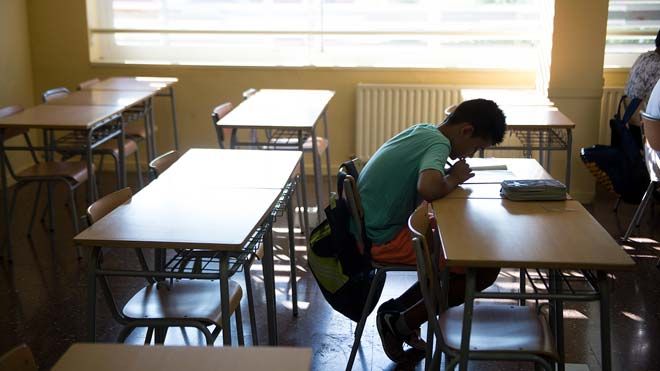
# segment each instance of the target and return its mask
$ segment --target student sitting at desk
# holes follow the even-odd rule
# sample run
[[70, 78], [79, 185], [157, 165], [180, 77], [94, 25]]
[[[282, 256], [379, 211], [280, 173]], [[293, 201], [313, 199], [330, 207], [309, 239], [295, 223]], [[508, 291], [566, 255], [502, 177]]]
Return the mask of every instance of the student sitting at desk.
[[[474, 175], [463, 157], [472, 156], [476, 151], [501, 142], [506, 128], [504, 114], [492, 100], [477, 99], [462, 102], [441, 125], [419, 124], [405, 130], [383, 144], [368, 162], [359, 176], [358, 187], [362, 202], [367, 236], [372, 242], [371, 254], [374, 262], [415, 265], [416, 258], [407, 224], [408, 218], [421, 200], [429, 202], [442, 197]], [[388, 357], [396, 363], [406, 359], [403, 347], [404, 342], [423, 351], [425, 344], [419, 337], [419, 326], [428, 320], [419, 285], [415, 284], [398, 298], [387, 301], [378, 308], [377, 325], [384, 349]], [[453, 274], [450, 278], [449, 304], [454, 306], [463, 303], [465, 274]], [[491, 285], [499, 273], [499, 269], [484, 269], [477, 274], [477, 289], [482, 290]], [[458, 160], [446, 173], [445, 165], [449, 157]]]

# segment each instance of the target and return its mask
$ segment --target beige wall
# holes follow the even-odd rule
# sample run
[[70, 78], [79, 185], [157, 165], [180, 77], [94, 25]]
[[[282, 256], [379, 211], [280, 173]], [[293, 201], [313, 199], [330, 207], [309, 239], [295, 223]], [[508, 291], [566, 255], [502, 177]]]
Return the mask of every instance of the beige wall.
[[[28, 0], [35, 97], [43, 90], [57, 86], [73, 88], [79, 82], [92, 77], [132, 75], [176, 76], [181, 80], [176, 89], [181, 144], [185, 148], [215, 145], [210, 125], [209, 112], [214, 105], [228, 100], [237, 103], [243, 90], [249, 87], [266, 88], [319, 88], [335, 90], [337, 94], [330, 104], [329, 111], [332, 163], [336, 164], [354, 154], [355, 112], [355, 85], [360, 82], [383, 83], [419, 83], [467, 85], [534, 86], [533, 72], [450, 70], [287, 68], [191, 67], [161, 66], [91, 66], [88, 58], [85, 0]], [[576, 122], [577, 126], [574, 148], [574, 194], [585, 201], [593, 194], [593, 182], [578, 160], [578, 148], [597, 142], [598, 105], [603, 79], [609, 85], [623, 85], [628, 74], [626, 70], [607, 71], [603, 76], [602, 53], [607, 4], [606, 0], [583, 2], [557, 0], [550, 93], [563, 111]], [[160, 151], [171, 147], [171, 132], [166, 102], [160, 102], [157, 107], [158, 140]], [[562, 166], [555, 166], [554, 175], [562, 179], [563, 173]]]
[[556, 0], [551, 69], [548, 95], [562, 112], [572, 119], [576, 124], [573, 136], [573, 148], [572, 195], [582, 201], [588, 201], [592, 199], [594, 191], [594, 180], [579, 160], [579, 149], [597, 142], [603, 81], [603, 67], [608, 0], [588, 1]]
[[[33, 84], [32, 69], [30, 59], [30, 47], [29, 42], [27, 9], [25, 0], [1, 0], [0, 5], [0, 52], [0, 102], [0, 106], [17, 105], [28, 107], [33, 105]], [[10, 161], [17, 170], [29, 164], [29, 157], [24, 154], [10, 153]], [[6, 144], [11, 145], [24, 145], [22, 138], [16, 138]]]

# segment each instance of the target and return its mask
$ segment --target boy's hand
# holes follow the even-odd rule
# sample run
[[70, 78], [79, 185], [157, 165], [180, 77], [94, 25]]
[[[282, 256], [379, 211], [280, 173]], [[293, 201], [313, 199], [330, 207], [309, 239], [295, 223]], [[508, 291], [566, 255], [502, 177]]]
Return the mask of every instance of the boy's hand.
[[459, 184], [463, 183], [474, 176], [474, 174], [471, 170], [465, 159], [460, 159], [459, 161], [455, 162], [449, 171], [449, 174], [457, 180]]

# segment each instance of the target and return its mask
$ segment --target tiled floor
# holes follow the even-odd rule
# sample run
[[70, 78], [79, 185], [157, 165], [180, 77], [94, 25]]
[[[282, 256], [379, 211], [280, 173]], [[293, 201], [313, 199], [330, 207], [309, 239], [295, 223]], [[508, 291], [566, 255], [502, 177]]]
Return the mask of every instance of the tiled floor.
[[[14, 224], [14, 263], [10, 266], [5, 259], [0, 265], [0, 354], [19, 343], [25, 342], [31, 347], [41, 367], [49, 368], [72, 342], [83, 341], [86, 332], [85, 315], [86, 260], [77, 261], [71, 240], [73, 233], [61, 196], [57, 200], [56, 231], [52, 242], [41, 225], [36, 226], [32, 243], [24, 234], [35, 189], [28, 187], [21, 196]], [[660, 255], [660, 217], [657, 211], [650, 209], [642, 223], [638, 242], [626, 247], [638, 263], [635, 271], [615, 274], [612, 302], [612, 338], [614, 370], [660, 370], [660, 270], [655, 268], [656, 257]], [[330, 308], [323, 299], [305, 263], [305, 244], [301, 235], [297, 234], [296, 247], [298, 262], [300, 315], [294, 319], [291, 310], [285, 219], [275, 227], [278, 318], [281, 345], [313, 347], [313, 370], [343, 370], [350, 351], [355, 324]], [[570, 304], [566, 304], [567, 362], [588, 365], [590, 370], [600, 370], [598, 307], [593, 304]], [[413, 367], [398, 367], [389, 361], [382, 351], [372, 315], [362, 339], [362, 344], [354, 370], [380, 370], [409, 369]], [[614, 201], [610, 195], [601, 195], [589, 209], [613, 236], [621, 236], [634, 210], [633, 205], [622, 205], [617, 215], [611, 211]], [[120, 328], [111, 317], [103, 300], [99, 294], [97, 337], [102, 342], [114, 341]], [[414, 273], [394, 273], [389, 276], [381, 301], [397, 295], [415, 281]], [[168, 333], [166, 344], [202, 344], [198, 331], [174, 329]], [[140, 280], [118, 278], [111, 283], [121, 304], [141, 285]], [[529, 364], [473, 362], [471, 370], [533, 370]], [[253, 268], [257, 306], [257, 318], [265, 318], [261, 268], [258, 262]], [[106, 254], [106, 264], [136, 264], [132, 252], [111, 252]], [[516, 274], [509, 271], [502, 275], [492, 290], [509, 290]], [[247, 344], [252, 344], [249, 328], [245, 298], [243, 308]], [[139, 343], [143, 341], [144, 331], [137, 331], [129, 338], [130, 342]], [[265, 327], [262, 320], [259, 326], [259, 341], [265, 343]], [[113, 184], [110, 178], [104, 180], [108, 190]], [[242, 283], [242, 273], [236, 279]], [[58, 196], [65, 194], [59, 189]]]

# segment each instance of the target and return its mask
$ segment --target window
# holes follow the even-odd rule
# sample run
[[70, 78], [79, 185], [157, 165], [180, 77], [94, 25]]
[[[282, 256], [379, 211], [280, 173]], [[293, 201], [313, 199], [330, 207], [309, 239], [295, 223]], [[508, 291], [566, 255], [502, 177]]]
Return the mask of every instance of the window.
[[609, 5], [604, 67], [608, 68], [631, 67], [637, 57], [642, 53], [655, 49], [655, 39], [660, 27], [660, 0], [610, 0]]
[[547, 28], [538, 24], [552, 24], [552, 15], [544, 11], [553, 0], [87, 0], [91, 61], [97, 63], [128, 63], [248, 66], [327, 66], [350, 67], [442, 67], [538, 69], [541, 41], [547, 39]]

